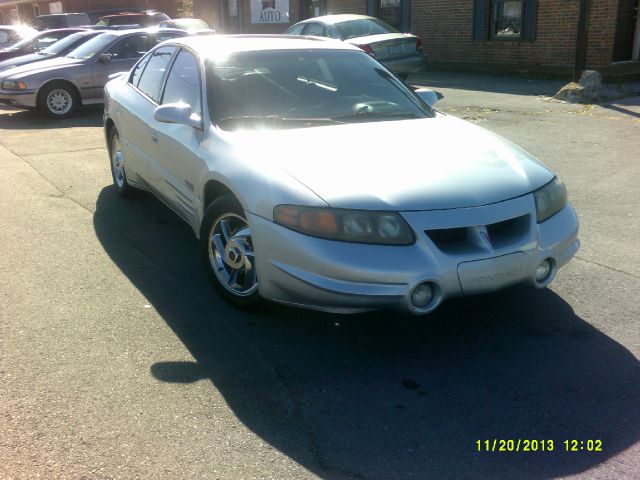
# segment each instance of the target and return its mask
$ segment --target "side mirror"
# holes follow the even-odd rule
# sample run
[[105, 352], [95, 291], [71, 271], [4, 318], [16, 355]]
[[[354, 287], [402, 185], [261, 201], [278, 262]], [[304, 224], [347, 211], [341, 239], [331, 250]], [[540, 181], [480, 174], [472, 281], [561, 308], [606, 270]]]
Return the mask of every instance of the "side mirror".
[[170, 104], [162, 105], [157, 107], [154, 112], [154, 117], [156, 121], [163, 123], [183, 124], [198, 129], [202, 129], [202, 120], [199, 115], [191, 113], [191, 106], [185, 103], [172, 103]]
[[423, 101], [428, 104], [430, 108], [433, 108], [436, 103], [439, 99], [438, 94], [432, 90], [424, 88], [415, 89], [415, 93], [419, 95]]
[[112, 54], [106, 53], [104, 53], [100, 55], [98, 59], [98, 62], [102, 63], [106, 63], [110, 62], [112, 58]]

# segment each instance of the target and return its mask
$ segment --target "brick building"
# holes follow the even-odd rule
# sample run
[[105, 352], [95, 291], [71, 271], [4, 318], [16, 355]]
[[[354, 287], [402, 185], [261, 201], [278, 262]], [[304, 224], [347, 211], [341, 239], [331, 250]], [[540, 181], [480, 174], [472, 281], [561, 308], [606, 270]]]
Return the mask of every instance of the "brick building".
[[[584, 53], [586, 66], [605, 70], [617, 62], [632, 60], [633, 39], [640, 44], [640, 26], [636, 26], [639, 0], [335, 0], [194, 0], [194, 15], [206, 19], [221, 32], [280, 33], [290, 25], [302, 19], [324, 14], [352, 13], [376, 16], [404, 31], [410, 31], [422, 37], [431, 64], [453, 65], [487, 69], [493, 67], [510, 70], [537, 70], [566, 72], [571, 71], [576, 60], [581, 2], [590, 6], [585, 17]], [[256, 14], [262, 11], [277, 10], [281, 12], [278, 21], [273, 17], [260, 20]]]
[[149, 9], [155, 9], [166, 13], [172, 18], [178, 16], [179, 0], [62, 0], [44, 1], [22, 0], [0, 0], [0, 24], [25, 23], [30, 25], [36, 16], [54, 13], [84, 13], [119, 8], [128, 9], [132, 11], [139, 11]]
[[[618, 62], [636, 61], [630, 68], [639, 71], [638, 54], [640, 47], [640, 22], [636, 19], [640, 0], [193, 0], [193, 15], [208, 21], [213, 28], [225, 33], [280, 33], [296, 21], [324, 14], [353, 13], [376, 16], [404, 31], [410, 31], [423, 37], [425, 50], [432, 65], [454, 65], [458, 67], [510, 70], [571, 71], [581, 51], [585, 66], [607, 71], [619, 67]], [[85, 12], [98, 9], [117, 7], [154, 8], [175, 17], [183, 0], [61, 0], [50, 2], [23, 0], [0, 0], [0, 20], [4, 23], [29, 22], [35, 15], [59, 12]], [[583, 17], [583, 42], [579, 42], [581, 6], [590, 6]]]

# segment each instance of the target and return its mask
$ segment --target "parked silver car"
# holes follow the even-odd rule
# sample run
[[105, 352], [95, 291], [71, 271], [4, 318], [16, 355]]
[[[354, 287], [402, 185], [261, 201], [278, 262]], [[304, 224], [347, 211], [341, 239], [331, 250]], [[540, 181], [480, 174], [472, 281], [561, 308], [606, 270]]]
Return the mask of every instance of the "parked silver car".
[[130, 69], [144, 53], [157, 44], [165, 40], [187, 35], [186, 31], [166, 29], [107, 31], [86, 42], [65, 56], [21, 66], [0, 72], [0, 104], [26, 108], [38, 108], [53, 118], [62, 118], [71, 114], [77, 106], [102, 103], [104, 86], [110, 75]]
[[288, 28], [285, 33], [291, 35], [317, 36], [341, 40], [356, 46], [375, 58], [400, 77], [406, 79], [409, 74], [421, 72], [426, 69], [426, 56], [423, 50], [423, 40], [418, 36], [408, 33], [402, 33], [390, 25], [377, 18], [361, 15], [341, 14], [315, 17], [304, 20]]
[[70, 35], [54, 43], [50, 46], [38, 52], [24, 55], [0, 61], [0, 73], [4, 70], [51, 59], [65, 56], [80, 46], [101, 33], [101, 31], [85, 30]]
[[540, 289], [548, 285], [579, 248], [578, 221], [562, 183], [548, 168], [514, 145], [492, 133], [430, 108], [437, 98], [432, 90], [414, 92], [377, 61], [349, 44], [317, 39], [267, 36], [191, 37], [166, 42], [148, 53], [129, 73], [106, 84], [104, 127], [115, 188], [125, 197], [140, 189], [151, 191], [183, 218], [199, 237], [202, 261], [216, 290], [227, 300], [240, 307], [254, 307], [262, 297], [287, 304], [335, 312], [351, 312], [391, 306], [415, 314], [429, 313], [447, 298], [493, 291], [521, 282]]

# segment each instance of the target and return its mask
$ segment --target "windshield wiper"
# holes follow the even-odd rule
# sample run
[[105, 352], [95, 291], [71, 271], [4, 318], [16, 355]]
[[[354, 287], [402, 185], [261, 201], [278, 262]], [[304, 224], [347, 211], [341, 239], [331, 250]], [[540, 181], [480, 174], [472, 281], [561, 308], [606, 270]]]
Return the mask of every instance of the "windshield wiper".
[[284, 117], [276, 115], [268, 115], [264, 116], [254, 115], [247, 115], [243, 116], [230, 116], [221, 118], [219, 123], [243, 123], [243, 122], [260, 124], [263, 123], [279, 125], [284, 125], [296, 123], [308, 125], [313, 125], [342, 124], [343, 122], [335, 118], [315, 117]]
[[371, 119], [383, 120], [388, 119], [407, 119], [422, 118], [414, 113], [408, 112], [387, 112], [364, 111], [360, 112], [353, 112], [330, 117], [333, 120], [341, 121], [346, 120], [367, 121]]

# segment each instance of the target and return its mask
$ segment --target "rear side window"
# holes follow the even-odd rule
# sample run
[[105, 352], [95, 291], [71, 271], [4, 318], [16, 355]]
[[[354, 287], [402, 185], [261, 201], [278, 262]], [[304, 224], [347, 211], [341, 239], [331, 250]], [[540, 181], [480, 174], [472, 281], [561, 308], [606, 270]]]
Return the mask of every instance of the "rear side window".
[[289, 28], [285, 33], [291, 35], [301, 35], [302, 31], [306, 24], [298, 24]]
[[144, 69], [152, 55], [153, 54], [148, 54], [145, 58], [136, 65], [133, 70], [130, 79], [130, 83], [137, 87], [139, 80]]
[[175, 50], [174, 46], [167, 46], [156, 49], [150, 57], [139, 79], [137, 87], [146, 95], [157, 103], [159, 103], [159, 99], [161, 82], [167, 67]]
[[316, 23], [308, 23], [305, 28], [303, 32], [304, 35], [314, 36], [329, 37], [328, 33], [326, 29], [323, 25]]
[[129, 36], [119, 41], [107, 51], [112, 55], [112, 60], [127, 60], [139, 58], [149, 50], [149, 38], [145, 35], [136, 35], [132, 36]]
[[175, 60], [168, 76], [162, 102], [164, 104], [182, 102], [190, 105], [192, 109], [192, 113], [196, 113], [200, 114], [201, 108], [200, 96], [201, 98], [200, 76], [197, 58], [191, 53], [185, 50], [181, 50]]

